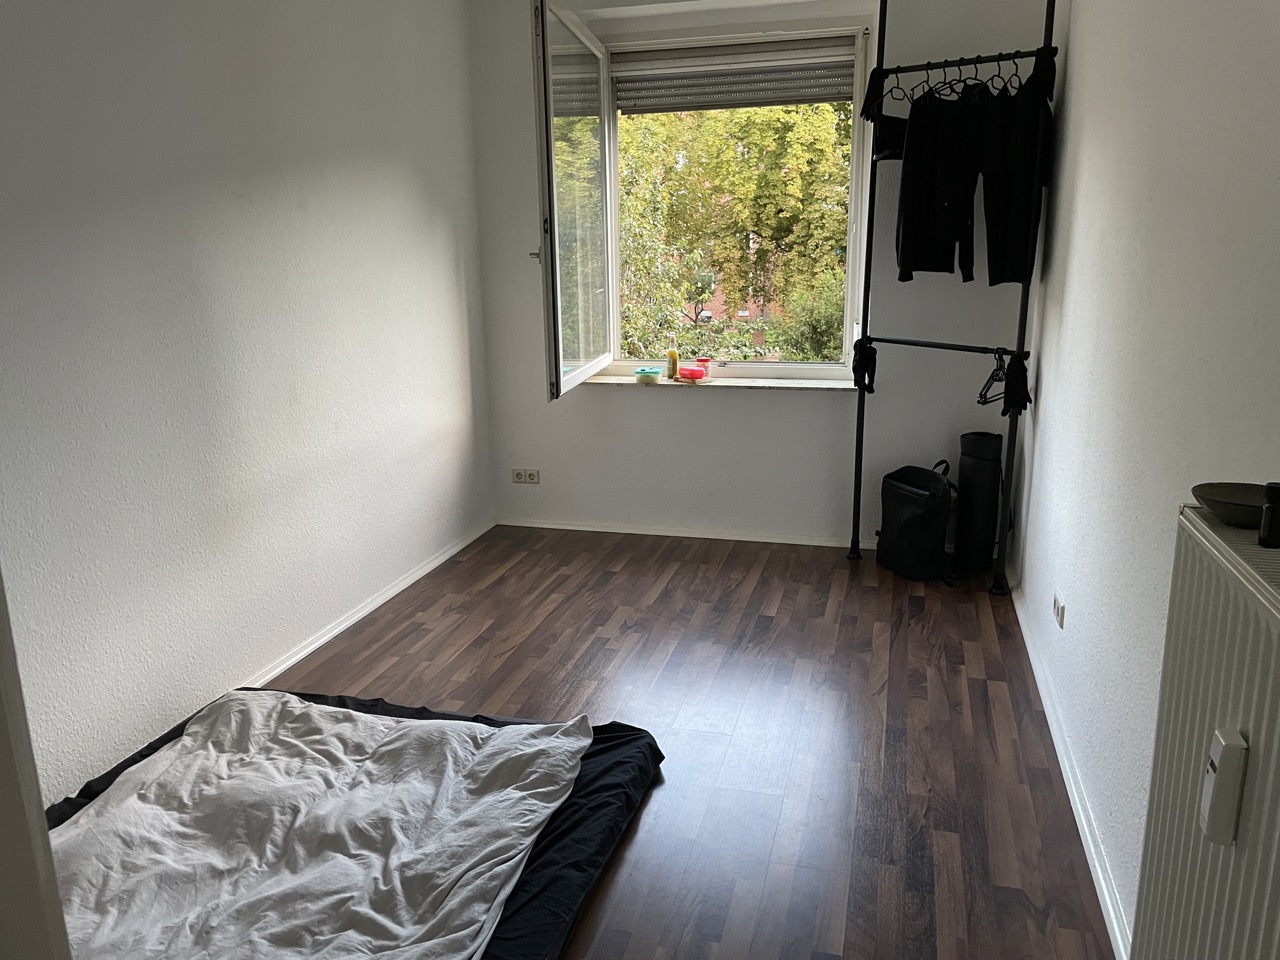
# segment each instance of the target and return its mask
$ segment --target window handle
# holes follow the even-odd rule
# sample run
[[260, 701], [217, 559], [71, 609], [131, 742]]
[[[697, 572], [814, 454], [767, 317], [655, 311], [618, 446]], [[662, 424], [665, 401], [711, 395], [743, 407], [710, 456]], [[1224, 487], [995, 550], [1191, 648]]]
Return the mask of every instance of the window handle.
[[533, 251], [528, 254], [529, 257], [536, 260], [541, 264], [541, 251], [539, 250], [537, 251]]

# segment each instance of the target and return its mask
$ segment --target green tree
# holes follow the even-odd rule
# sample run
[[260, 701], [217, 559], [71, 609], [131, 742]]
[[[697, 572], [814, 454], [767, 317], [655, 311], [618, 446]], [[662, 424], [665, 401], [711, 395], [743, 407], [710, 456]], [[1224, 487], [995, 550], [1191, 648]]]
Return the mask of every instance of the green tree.
[[628, 123], [621, 125], [619, 156], [620, 258], [623, 265], [620, 278], [621, 298], [622, 346], [624, 357], [653, 358], [663, 355], [669, 334], [674, 332], [684, 306], [684, 283], [679, 266], [679, 251], [668, 240], [666, 189], [668, 181], [662, 159], [670, 150], [666, 127], [656, 123]]
[[553, 124], [556, 189], [560, 311], [564, 321], [562, 325], [562, 349], [566, 368], [598, 356], [607, 349], [607, 329], [606, 238], [600, 213], [604, 189], [604, 159], [601, 147], [599, 117], [588, 115], [556, 117]]
[[683, 293], [684, 301], [692, 308], [683, 311], [684, 316], [693, 322], [699, 322], [703, 308], [707, 305], [716, 292], [715, 273], [708, 268], [697, 269], [695, 264], [686, 262], [685, 267], [690, 272], [685, 279], [685, 287]]
[[[623, 339], [625, 356], [640, 358], [661, 356], [673, 334], [683, 349], [730, 359], [746, 359], [768, 353], [751, 338], [754, 331], [736, 323], [690, 324], [684, 305], [695, 304], [695, 312], [717, 291], [730, 313], [751, 302], [762, 308], [768, 328], [773, 307], [833, 287], [824, 275], [845, 269], [852, 109], [849, 104], [810, 104], [627, 116], [619, 129]], [[789, 341], [776, 331], [773, 342], [800, 344], [798, 332]], [[814, 359], [839, 359], [838, 343], [834, 355]]]
[[838, 270], [829, 270], [813, 279], [812, 285], [794, 289], [783, 304], [778, 323], [770, 329], [770, 343], [785, 361], [833, 361], [841, 359], [845, 316], [845, 274]]

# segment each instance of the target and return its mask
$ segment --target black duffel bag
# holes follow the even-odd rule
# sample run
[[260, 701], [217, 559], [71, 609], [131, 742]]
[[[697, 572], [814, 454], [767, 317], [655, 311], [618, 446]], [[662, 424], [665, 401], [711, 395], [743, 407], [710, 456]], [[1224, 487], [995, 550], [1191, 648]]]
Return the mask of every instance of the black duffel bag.
[[952, 505], [952, 485], [947, 478], [950, 468], [949, 461], [941, 460], [931, 469], [915, 466], [904, 466], [886, 475], [882, 482], [882, 524], [879, 532], [876, 557], [878, 564], [906, 578], [919, 581], [946, 578], [950, 560], [946, 552], [946, 540]]

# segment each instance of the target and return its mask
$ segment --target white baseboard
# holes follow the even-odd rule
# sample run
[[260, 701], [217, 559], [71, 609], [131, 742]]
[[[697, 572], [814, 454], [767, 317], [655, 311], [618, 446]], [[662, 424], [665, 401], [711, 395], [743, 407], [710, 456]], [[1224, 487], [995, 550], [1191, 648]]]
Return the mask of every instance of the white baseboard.
[[[791, 535], [763, 535], [757, 532], [727, 531], [719, 528], [707, 529], [686, 526], [672, 527], [645, 524], [593, 523], [539, 519], [497, 518], [495, 525], [597, 532], [679, 537], [804, 545], [830, 547], [848, 547], [850, 541], [846, 538], [829, 538], [799, 537]], [[875, 550], [876, 541], [860, 541], [861, 550]]]
[[[1064, 722], [1048, 669], [1039, 655], [1037, 646], [1027, 640], [1024, 630], [1024, 641], [1063, 774], [1069, 798], [1085, 848], [1086, 857], [1097, 890], [1116, 960], [1128, 960], [1132, 944], [1132, 932], [1082, 781], [1078, 765], [1068, 739]], [[1013, 592], [1013, 600], [1020, 623], [1032, 622], [1024, 592], [1019, 588]]]
[[244, 682], [241, 686], [260, 687], [268, 684], [276, 677], [330, 640], [345, 629], [405, 589], [492, 528], [494, 523], [490, 520], [456, 540], [376, 594], [343, 615], [266, 668]]

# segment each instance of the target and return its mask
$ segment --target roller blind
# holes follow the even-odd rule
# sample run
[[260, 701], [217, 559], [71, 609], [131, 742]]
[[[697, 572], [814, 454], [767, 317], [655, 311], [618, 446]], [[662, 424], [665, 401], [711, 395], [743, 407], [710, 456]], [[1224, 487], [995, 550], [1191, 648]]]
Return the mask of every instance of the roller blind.
[[611, 68], [619, 111], [628, 114], [714, 109], [764, 105], [851, 101], [854, 96], [854, 36], [750, 43], [701, 47], [614, 53]]
[[555, 116], [562, 117], [599, 116], [602, 93], [602, 82], [599, 61], [593, 57], [565, 49], [558, 49], [551, 51], [556, 67], [555, 84], [552, 92]]

